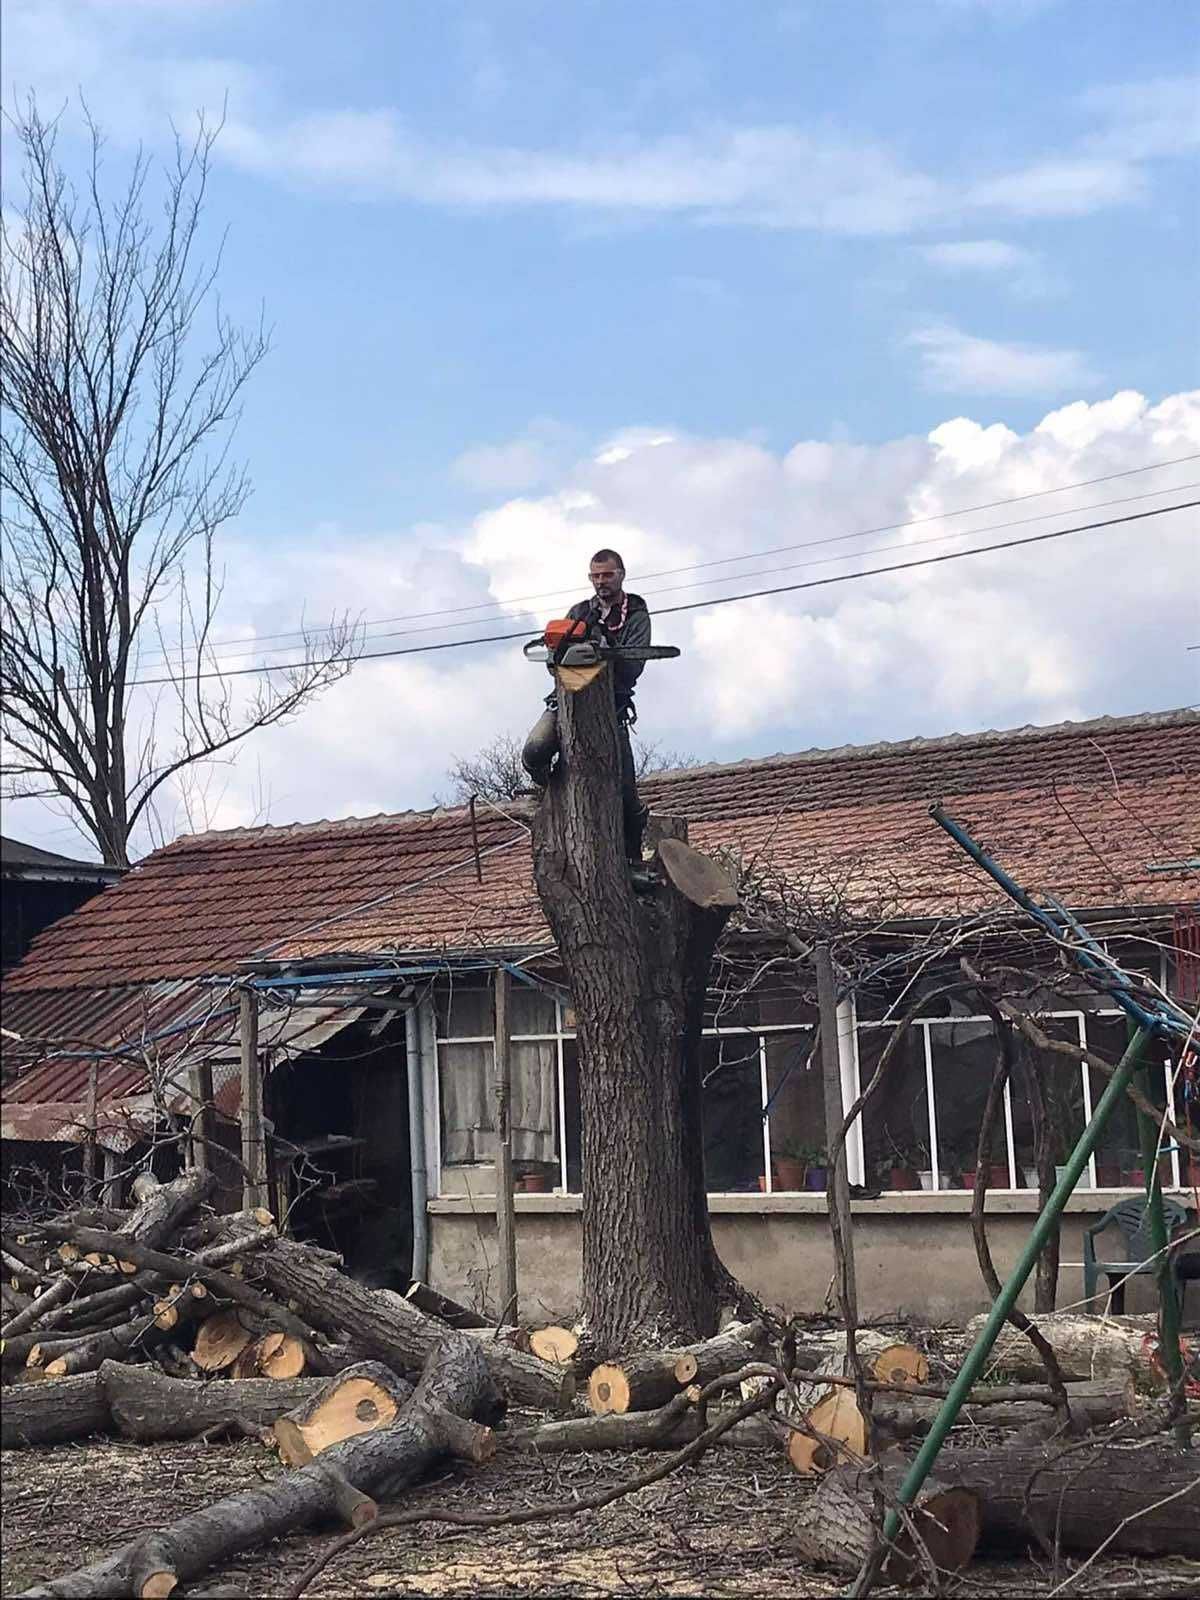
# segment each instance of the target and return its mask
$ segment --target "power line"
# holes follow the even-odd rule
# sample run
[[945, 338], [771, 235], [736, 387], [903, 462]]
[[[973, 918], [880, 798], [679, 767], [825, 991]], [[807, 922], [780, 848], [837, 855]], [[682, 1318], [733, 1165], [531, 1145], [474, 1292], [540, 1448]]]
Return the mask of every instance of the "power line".
[[[808, 541], [803, 541], [725, 558], [642, 574], [639, 581], [730, 565], [796, 550], [843, 542], [980, 512], [1116, 480], [1200, 459], [1200, 451], [1187, 455], [1117, 472], [949, 511]], [[557, 590], [539, 594], [497, 599], [472, 605], [438, 609], [369, 620], [365, 626], [382, 627], [395, 622], [420, 621], [433, 617], [454, 616], [558, 598], [571, 591]], [[222, 641], [232, 655], [247, 653], [265, 642], [291, 638], [305, 639], [336, 630], [336, 626], [322, 625], [311, 629], [297, 629], [259, 637], [243, 646], [236, 641]], [[149, 657], [151, 662], [169, 658], [170, 651]], [[1184, 485], [1156, 492], [1162, 493], [1175, 492]]]
[[[1119, 497], [1066, 511], [1061, 510], [1039, 513], [1029, 517], [1005, 520], [999, 523], [920, 540], [890, 542], [812, 561], [786, 564], [744, 573], [730, 574], [647, 591], [648, 598], [758, 577], [830, 564], [897, 549], [915, 549], [1027, 525], [1055, 517], [1078, 514], [1136, 502], [1170, 493], [1181, 492], [1200, 486], [1196, 481], [1177, 485], [1172, 489], [1155, 490], [1132, 496]], [[481, 619], [469, 618], [458, 622], [442, 623], [369, 634], [367, 642], [410, 637], [415, 635], [477, 625]], [[513, 613], [506, 620], [515, 621], [527, 617], [537, 622], [539, 614], [530, 611]], [[250, 645], [228, 652], [234, 657], [256, 653]], [[812, 541], [808, 544], [791, 548], [804, 548], [839, 541], [834, 539]], [[297, 648], [291, 645], [275, 647], [262, 653], [276, 653]]]
[[[1047, 542], [1070, 535], [1138, 521], [1180, 510], [1200, 506], [1200, 499], [979, 547], [847, 573], [723, 597], [718, 597], [657, 609], [654, 615], [663, 616], [750, 599], [789, 593], [966, 558], [972, 556]], [[436, 652], [496, 642], [504, 642], [531, 637], [526, 630], [469, 639], [405, 647], [368, 654], [358, 658], [358, 662]], [[335, 664], [345, 658], [335, 656], [318, 660], [256, 666], [197, 674], [191, 681], [222, 679], [243, 675], [262, 674]], [[172, 677], [132, 680], [129, 687], [167, 685], [177, 682]]]

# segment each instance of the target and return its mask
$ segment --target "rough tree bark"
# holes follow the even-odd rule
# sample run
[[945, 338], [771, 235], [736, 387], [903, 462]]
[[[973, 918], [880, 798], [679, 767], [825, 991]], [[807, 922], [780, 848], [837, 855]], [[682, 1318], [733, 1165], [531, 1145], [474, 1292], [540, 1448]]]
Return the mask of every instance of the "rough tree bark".
[[716, 866], [675, 839], [660, 846], [660, 887], [646, 896], [634, 895], [623, 845], [617, 722], [609, 671], [574, 693], [559, 683], [560, 758], [532, 827], [534, 870], [539, 896], [566, 970], [577, 1019], [582, 1120], [583, 1206], [582, 1317], [587, 1345], [598, 1355], [693, 1342], [715, 1333], [721, 1299], [737, 1292], [713, 1248], [704, 1175], [699, 1044], [708, 971], [716, 940], [736, 901], [736, 892]]

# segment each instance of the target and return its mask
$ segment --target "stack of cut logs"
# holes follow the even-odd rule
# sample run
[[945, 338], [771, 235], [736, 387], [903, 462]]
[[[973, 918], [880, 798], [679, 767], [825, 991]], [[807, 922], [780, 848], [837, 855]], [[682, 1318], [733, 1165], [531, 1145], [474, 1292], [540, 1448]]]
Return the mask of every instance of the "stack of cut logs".
[[[852, 1376], [843, 1333], [802, 1332], [775, 1345], [762, 1322], [734, 1323], [702, 1343], [588, 1364], [571, 1328], [503, 1329], [419, 1283], [407, 1295], [366, 1288], [344, 1273], [335, 1254], [281, 1237], [269, 1212], [213, 1213], [211, 1176], [193, 1171], [167, 1183], [142, 1182], [131, 1211], [92, 1208], [4, 1232], [1, 1442], [6, 1449], [51, 1444], [109, 1431], [139, 1441], [231, 1434], [260, 1440], [289, 1468], [266, 1489], [223, 1501], [98, 1563], [29, 1592], [42, 1596], [161, 1594], [239, 1550], [333, 1514], [356, 1527], [376, 1516], [376, 1491], [393, 1497], [445, 1454], [478, 1464], [499, 1451], [680, 1450], [716, 1430], [711, 1443], [784, 1454], [796, 1471], [795, 1546], [806, 1559], [846, 1569], [858, 1566], [873, 1536], [879, 1500], [890, 1504], [907, 1465], [905, 1445], [929, 1431], [944, 1395], [920, 1350], [870, 1329], [858, 1332], [859, 1378]], [[1140, 1319], [1041, 1318], [1068, 1381], [1069, 1415], [1065, 1417], [1023, 1337], [1002, 1340], [992, 1381], [973, 1391], [886, 1571], [899, 1582], [930, 1560], [949, 1570], [965, 1565], [982, 1537], [1012, 1546], [1055, 1537], [1064, 1548], [1200, 1556], [1200, 1483], [1187, 1456], [1158, 1436], [1129, 1452], [1096, 1431], [1143, 1416], [1134, 1381], [1151, 1388], [1158, 1369]], [[1063, 1429], [1096, 1437], [1095, 1453], [1058, 1460]], [[542, 1420], [493, 1432], [508, 1405], [542, 1413]], [[857, 1398], [870, 1393], [869, 1418]]]

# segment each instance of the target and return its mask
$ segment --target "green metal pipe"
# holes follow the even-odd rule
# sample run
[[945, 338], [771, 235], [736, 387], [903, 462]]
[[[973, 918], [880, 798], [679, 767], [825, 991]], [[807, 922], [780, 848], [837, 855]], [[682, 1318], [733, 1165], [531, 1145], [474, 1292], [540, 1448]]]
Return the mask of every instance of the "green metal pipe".
[[[1159, 1161], [1159, 1128], [1155, 1121], [1139, 1106], [1136, 1111], [1140, 1145], [1147, 1186], [1147, 1212], [1151, 1246], [1156, 1258], [1156, 1279], [1160, 1302], [1159, 1330], [1161, 1358], [1172, 1390], [1178, 1394], [1183, 1379], [1183, 1363], [1180, 1348], [1180, 1310], [1168, 1252], [1168, 1235], [1163, 1207]], [[1191, 1429], [1184, 1415], [1174, 1425], [1174, 1437], [1182, 1449], [1190, 1449]]]
[[[1142, 1048], [1153, 1032], [1144, 1026], [1135, 1033], [1105, 1089], [1091, 1119], [1071, 1153], [1060, 1178], [1039, 1215], [1019, 1259], [992, 1308], [985, 1325], [959, 1371], [896, 1497], [901, 1505], [911, 1505], [925, 1481], [971, 1389], [981, 1373], [996, 1340], [1071, 1194], [1074, 1190], [1106, 1124], [1140, 1064]], [[895, 1508], [888, 1513], [883, 1531], [885, 1545], [894, 1539], [900, 1527], [900, 1513]], [[866, 1593], [869, 1576], [865, 1568], [848, 1594], [856, 1598]]]

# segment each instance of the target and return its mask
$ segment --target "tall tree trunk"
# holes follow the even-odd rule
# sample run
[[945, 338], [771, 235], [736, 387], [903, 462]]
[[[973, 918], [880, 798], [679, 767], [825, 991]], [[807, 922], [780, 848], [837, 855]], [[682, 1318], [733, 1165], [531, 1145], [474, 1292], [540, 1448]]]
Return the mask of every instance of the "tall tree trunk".
[[574, 693], [559, 681], [560, 758], [533, 826], [534, 879], [567, 974], [577, 1021], [582, 1121], [583, 1213], [582, 1313], [590, 1348], [598, 1354], [692, 1342], [715, 1332], [721, 1292], [732, 1284], [716, 1256], [711, 1237], [703, 1163], [699, 1043], [708, 970], [717, 937], [737, 899], [732, 886], [712, 863], [676, 839], [660, 843], [658, 862], [662, 885], [649, 895], [634, 894], [623, 844], [618, 733], [610, 674], [606, 671]]

